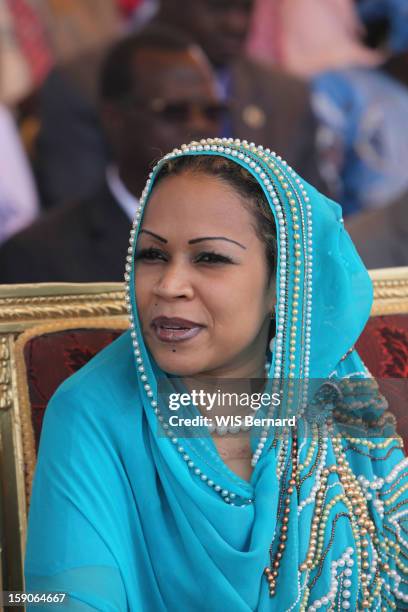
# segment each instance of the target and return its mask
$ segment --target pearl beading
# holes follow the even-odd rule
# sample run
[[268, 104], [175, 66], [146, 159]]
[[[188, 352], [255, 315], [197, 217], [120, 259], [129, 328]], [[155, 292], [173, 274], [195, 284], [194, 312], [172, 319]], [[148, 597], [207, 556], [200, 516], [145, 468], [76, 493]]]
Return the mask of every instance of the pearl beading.
[[327, 433], [325, 430], [322, 435], [326, 434], [326, 438], [323, 438], [322, 443], [322, 451], [321, 456], [318, 467], [316, 471], [315, 481], [308, 496], [298, 504], [298, 517], [305, 507], [315, 501], [316, 497], [321, 485], [322, 474], [326, 464], [327, 456], [328, 445], [327, 440]]
[[292, 495], [296, 493], [295, 487], [296, 483], [297, 455], [297, 440], [294, 436], [292, 440], [290, 457], [291, 459], [291, 467], [288, 461], [285, 471], [291, 470], [291, 475], [284, 493], [281, 487], [278, 508], [278, 514], [277, 521], [281, 521], [279, 537], [279, 542], [274, 553], [272, 551], [275, 535], [270, 548], [270, 565], [263, 570], [267, 580], [269, 588], [269, 594], [272, 598], [276, 593], [276, 585], [279, 573], [280, 565], [286, 546], [289, 518], [292, 502]]
[[[295, 346], [299, 343], [296, 339], [297, 331], [297, 325], [292, 325], [298, 321], [298, 306], [301, 258], [299, 229], [296, 203], [298, 203], [302, 220], [303, 238], [305, 238], [305, 222], [298, 191], [296, 185], [298, 186], [306, 203], [309, 235], [307, 251], [305, 245], [304, 264], [307, 291], [306, 310], [306, 330], [304, 343], [300, 342], [301, 346], [305, 346], [305, 359], [300, 358], [300, 370], [297, 376], [301, 377], [304, 363], [304, 376], [309, 376], [310, 352], [311, 299], [312, 239], [311, 235], [312, 221], [312, 215], [310, 201], [302, 183], [295, 173], [279, 156], [275, 156], [277, 160], [282, 161], [282, 167], [278, 170], [275, 163], [266, 164], [272, 169], [285, 193], [291, 208], [295, 242], [294, 247], [295, 254], [294, 291], [292, 307], [293, 322], [291, 326], [289, 356], [289, 378], [295, 378]], [[288, 216], [278, 197], [270, 179], [265, 179], [265, 172], [260, 174], [260, 178], [265, 181], [266, 189], [271, 192], [279, 229], [280, 245], [281, 249], [280, 258], [280, 299], [278, 308], [277, 331], [275, 345], [275, 364], [274, 373], [275, 391], [281, 384], [275, 379], [282, 375], [281, 364], [284, 360], [283, 346], [284, 342], [287, 316], [286, 312], [287, 290], [289, 283], [286, 263], [289, 255], [286, 237], [288, 233], [287, 221]], [[252, 465], [255, 466], [261, 455], [267, 440], [268, 430], [264, 430], [262, 434], [252, 460]], [[305, 383], [303, 393], [303, 407], [306, 403], [308, 394], [307, 386]], [[257, 172], [261, 169], [254, 160], [249, 162], [250, 166]], [[262, 160], [265, 156], [263, 147], [258, 147], [258, 153]], [[251, 156], [246, 156], [243, 161], [251, 160]], [[302, 412], [302, 407], [298, 413], [299, 417]], [[286, 247], [286, 253], [281, 251]], [[283, 321], [278, 320], [280, 315]], [[292, 181], [294, 177], [296, 186]], [[298, 200], [293, 199], [294, 194]], [[303, 326], [299, 327], [303, 332]], [[251, 152], [255, 151], [253, 146]], [[264, 151], [268, 153], [268, 148]]]
[[[354, 566], [354, 562], [351, 556], [355, 550], [349, 546], [339, 559], [331, 562], [331, 579], [329, 591], [322, 597], [313, 601], [312, 605], [307, 608], [307, 612], [316, 612], [324, 606], [331, 605], [336, 599], [340, 578], [344, 575], [345, 577], [342, 581], [342, 586], [346, 588], [341, 590], [342, 604], [341, 603], [343, 609], [350, 609], [350, 604], [349, 600], [351, 596], [351, 592], [348, 590], [351, 585], [349, 577], [352, 573], [352, 567]], [[340, 567], [340, 574], [336, 573]]]
[[401, 531], [401, 527], [399, 523], [399, 518], [403, 518], [408, 516], [408, 510], [404, 510], [395, 514], [394, 516], [390, 518], [390, 522], [395, 528], [397, 537], [400, 542], [408, 549], [408, 540], [405, 539], [402, 535]]
[[301, 582], [301, 574], [298, 570], [297, 577], [297, 596], [295, 600], [291, 606], [287, 609], [286, 608], [285, 612], [292, 612], [298, 604], [302, 597], [302, 593], [304, 592], [305, 584], [303, 588], [302, 589]]
[[391, 471], [385, 478], [385, 482], [388, 484], [392, 483], [396, 478], [401, 471], [408, 467], [408, 457], [405, 457], [404, 459], [397, 463]]

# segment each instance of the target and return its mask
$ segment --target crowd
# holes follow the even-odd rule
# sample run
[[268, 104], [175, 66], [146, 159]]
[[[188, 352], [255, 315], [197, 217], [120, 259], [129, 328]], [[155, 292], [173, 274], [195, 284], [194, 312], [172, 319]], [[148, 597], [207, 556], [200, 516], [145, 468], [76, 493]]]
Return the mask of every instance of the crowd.
[[121, 281], [130, 222], [152, 163], [180, 143], [216, 136], [231, 137], [257, 142], [279, 154], [311, 184], [342, 205], [345, 223], [367, 268], [408, 265], [408, 140], [405, 127], [408, 123], [408, 10], [406, 0], [263, 0], [74, 0], [0, 0], [0, 283]]

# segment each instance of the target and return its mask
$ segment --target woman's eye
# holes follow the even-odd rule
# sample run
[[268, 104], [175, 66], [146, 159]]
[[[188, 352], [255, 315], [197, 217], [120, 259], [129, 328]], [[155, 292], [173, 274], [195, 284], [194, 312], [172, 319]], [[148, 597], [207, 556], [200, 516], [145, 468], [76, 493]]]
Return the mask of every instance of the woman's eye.
[[197, 256], [196, 262], [201, 263], [209, 263], [213, 264], [222, 263], [233, 263], [229, 257], [217, 253], [211, 252], [204, 252]]
[[166, 261], [166, 257], [164, 253], [158, 249], [152, 248], [146, 248], [148, 249], [143, 249], [135, 254], [135, 260], [154, 261], [159, 260]]

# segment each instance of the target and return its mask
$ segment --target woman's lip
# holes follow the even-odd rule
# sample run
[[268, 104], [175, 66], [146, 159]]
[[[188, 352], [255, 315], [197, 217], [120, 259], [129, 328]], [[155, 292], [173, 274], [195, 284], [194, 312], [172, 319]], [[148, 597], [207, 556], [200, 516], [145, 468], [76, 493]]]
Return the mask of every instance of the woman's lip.
[[182, 318], [178, 317], [172, 317], [160, 316], [153, 319], [151, 325], [154, 327], [180, 328], [184, 328], [203, 327], [203, 326], [196, 322]]
[[157, 339], [161, 341], [170, 343], [186, 341], [193, 338], [198, 335], [204, 326], [192, 321], [178, 317], [173, 317], [159, 316], [152, 321], [151, 326]]
[[156, 336], [159, 341], [171, 343], [185, 341], [195, 337], [202, 331], [203, 327], [197, 326], [181, 329], [175, 329], [153, 325], [153, 329]]

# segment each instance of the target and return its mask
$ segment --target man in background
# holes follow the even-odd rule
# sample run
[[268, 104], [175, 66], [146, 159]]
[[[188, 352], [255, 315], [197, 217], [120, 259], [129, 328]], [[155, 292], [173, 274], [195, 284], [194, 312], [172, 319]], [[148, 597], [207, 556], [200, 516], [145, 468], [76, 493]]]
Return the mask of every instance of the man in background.
[[[131, 221], [138, 205], [137, 198], [142, 191], [152, 162], [182, 142], [213, 136], [219, 132], [219, 120], [225, 108], [220, 103], [210, 65], [201, 50], [177, 32], [165, 27], [152, 26], [139, 35], [135, 35], [116, 44], [104, 61], [100, 82], [100, 106], [104, 137], [110, 145], [111, 159], [104, 172], [101, 183], [89, 197], [56, 208], [35, 224], [6, 243], [0, 250], [0, 283], [41, 282], [77, 282], [122, 281]], [[73, 171], [70, 178], [75, 184], [76, 177]]]
[[[231, 103], [231, 114], [221, 124], [220, 135], [236, 137], [261, 144], [274, 150], [285, 159], [309, 182], [320, 187], [315, 150], [315, 122], [310, 109], [308, 88], [303, 82], [243, 56], [255, 0], [196, 0], [189, 2], [182, 0], [163, 0], [154, 20], [181, 29], [203, 48], [215, 69], [220, 95]], [[96, 110], [97, 103], [96, 88], [97, 76], [105, 50], [99, 50], [53, 72], [43, 88], [40, 101], [41, 129], [38, 142], [37, 161], [37, 173], [43, 205], [53, 206], [73, 197], [81, 197], [91, 192], [104, 174], [109, 151], [103, 136]]]

